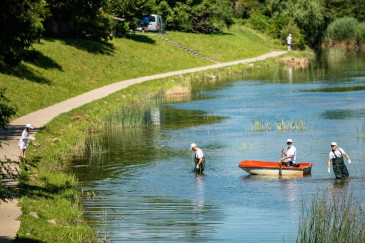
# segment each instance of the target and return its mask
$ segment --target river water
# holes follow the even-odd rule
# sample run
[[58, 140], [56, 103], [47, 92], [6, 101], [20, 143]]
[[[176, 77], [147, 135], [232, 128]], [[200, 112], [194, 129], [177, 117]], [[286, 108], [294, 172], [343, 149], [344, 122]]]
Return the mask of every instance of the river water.
[[[304, 204], [308, 207], [314, 195], [321, 193], [352, 192], [360, 202], [364, 200], [365, 178], [365, 56], [337, 52], [326, 56], [316, 65], [306, 68], [283, 67], [253, 75], [248, 75], [242, 79], [194, 84], [192, 94], [180, 101], [167, 103], [153, 107], [151, 114], [154, 125], [125, 129], [117, 128], [104, 139], [105, 150], [74, 161], [71, 170], [78, 178], [85, 195], [82, 201], [87, 221], [99, 231], [100, 239], [109, 241], [144, 242], [296, 242], [299, 218]], [[239, 162], [247, 159], [277, 162], [288, 138], [292, 138], [297, 150], [297, 162], [313, 162], [312, 175], [303, 177], [291, 178], [265, 178], [249, 175], [238, 167]], [[327, 162], [331, 141], [336, 141], [352, 158], [353, 164], [347, 165], [351, 179], [345, 182], [336, 181], [332, 172], [327, 174]], [[201, 176], [193, 173], [192, 152], [189, 148], [194, 141], [203, 150], [206, 157], [206, 170]], [[306, 125], [304, 129], [298, 128], [280, 130], [277, 126], [281, 120], [287, 122], [299, 122]], [[255, 128], [254, 124], [258, 121], [266, 125], [261, 129]]]

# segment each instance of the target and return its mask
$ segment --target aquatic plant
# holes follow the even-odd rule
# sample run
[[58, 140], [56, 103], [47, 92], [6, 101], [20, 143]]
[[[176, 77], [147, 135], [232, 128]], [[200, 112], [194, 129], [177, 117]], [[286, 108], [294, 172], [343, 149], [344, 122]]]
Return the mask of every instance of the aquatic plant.
[[292, 130], [305, 130], [306, 128], [306, 122], [303, 120], [293, 121], [281, 119], [277, 119], [276, 123], [271, 122], [267, 122], [260, 120], [254, 120], [252, 123], [251, 130], [261, 132], [266, 130], [267, 131], [271, 131], [275, 126], [279, 131]]
[[353, 195], [349, 193], [336, 193], [333, 195], [316, 195], [313, 199], [312, 203], [308, 209], [303, 202], [302, 213], [298, 229], [297, 242], [329, 242], [365, 242], [365, 228], [364, 211], [359, 203], [355, 199]]
[[360, 129], [357, 125], [356, 127], [357, 135], [357, 138], [365, 138], [365, 120], [361, 126], [361, 131]]

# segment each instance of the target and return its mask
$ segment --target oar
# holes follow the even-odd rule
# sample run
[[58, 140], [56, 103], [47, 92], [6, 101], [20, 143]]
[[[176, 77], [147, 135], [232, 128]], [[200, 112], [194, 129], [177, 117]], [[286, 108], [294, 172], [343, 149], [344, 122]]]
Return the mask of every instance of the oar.
[[280, 156], [279, 169], [279, 179], [283, 178], [282, 177], [282, 164], [281, 159], [283, 154], [282, 152]]

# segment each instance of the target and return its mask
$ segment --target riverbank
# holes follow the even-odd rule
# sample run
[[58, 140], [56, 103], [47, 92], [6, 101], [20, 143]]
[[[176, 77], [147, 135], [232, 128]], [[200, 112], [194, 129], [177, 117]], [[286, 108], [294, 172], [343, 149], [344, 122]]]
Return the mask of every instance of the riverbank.
[[[25, 195], [22, 200], [23, 215], [21, 228], [19, 232], [19, 239], [56, 239], [62, 240], [65, 234], [72, 240], [88, 239], [94, 241], [95, 233], [82, 222], [82, 210], [79, 203], [79, 193], [76, 179], [72, 176], [61, 173], [74, 153], [84, 146], [85, 137], [92, 131], [97, 133], [99, 123], [115, 110], [116, 105], [131, 104], [140, 100], [149, 92], [153, 93], [192, 81], [200, 81], [216, 79], [238, 75], [265, 69], [275, 66], [280, 61], [276, 60], [265, 61], [249, 65], [245, 64], [193, 74], [187, 74], [177, 77], [157, 80], [131, 87], [101, 100], [93, 102], [75, 110], [63, 114], [45, 126], [37, 135], [37, 141], [29, 150], [30, 160], [39, 161], [36, 168], [31, 168], [24, 172], [21, 187]], [[233, 65], [238, 63], [233, 62], [225, 65]], [[212, 65], [211, 68], [217, 68], [220, 66]], [[258, 59], [251, 59], [250, 63]]]

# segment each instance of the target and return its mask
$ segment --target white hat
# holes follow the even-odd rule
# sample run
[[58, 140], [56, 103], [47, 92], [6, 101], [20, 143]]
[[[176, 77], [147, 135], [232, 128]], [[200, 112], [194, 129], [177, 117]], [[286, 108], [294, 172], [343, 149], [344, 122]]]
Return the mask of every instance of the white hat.
[[287, 142], [291, 142], [292, 144], [292, 139], [287, 139]]
[[337, 146], [337, 143], [336, 142], [332, 142], [331, 145]]
[[198, 146], [194, 143], [192, 143], [190, 147], [190, 150], [195, 147]]
[[25, 127], [28, 128], [33, 129], [33, 128], [32, 124], [26, 124]]

